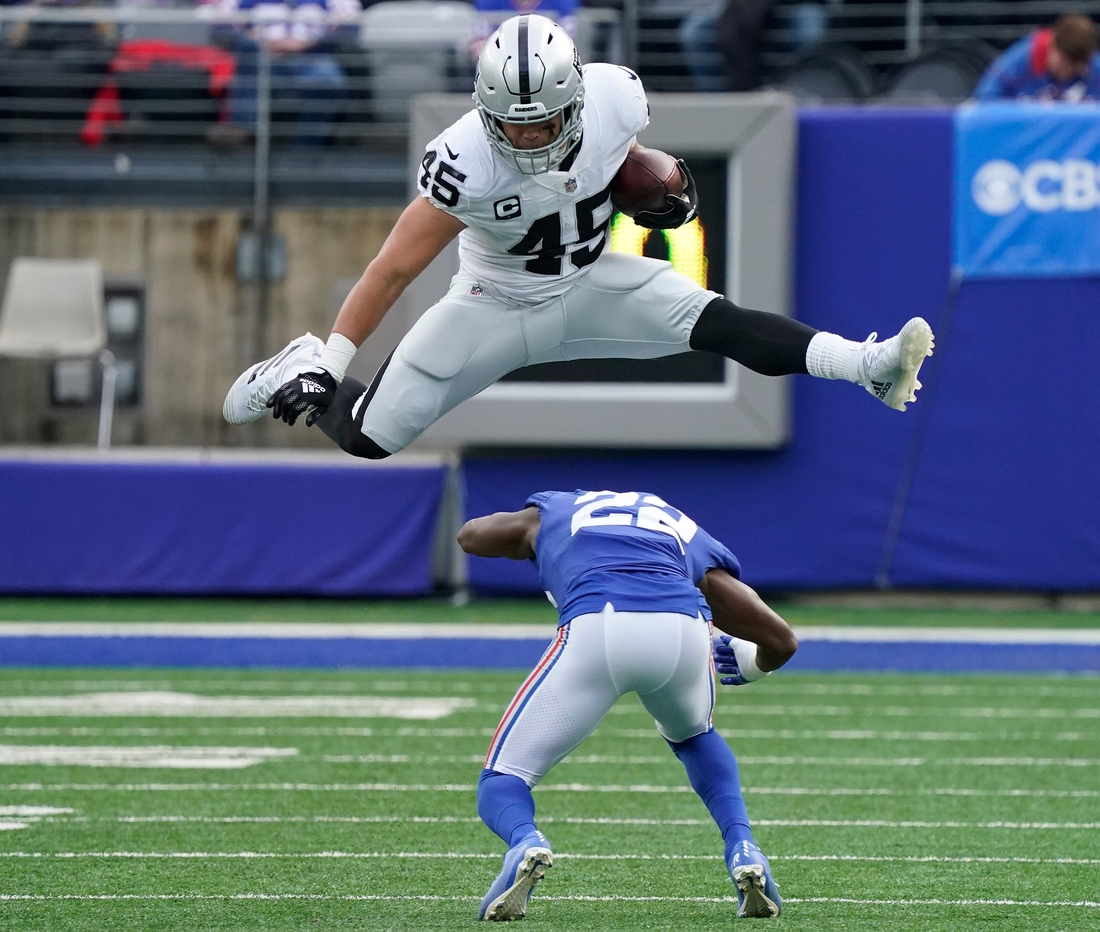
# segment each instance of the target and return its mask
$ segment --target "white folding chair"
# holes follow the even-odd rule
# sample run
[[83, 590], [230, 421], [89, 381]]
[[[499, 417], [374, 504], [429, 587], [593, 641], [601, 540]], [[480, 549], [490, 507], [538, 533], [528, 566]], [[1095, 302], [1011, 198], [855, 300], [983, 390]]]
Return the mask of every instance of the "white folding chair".
[[0, 356], [40, 359], [97, 356], [104, 372], [98, 438], [98, 447], [105, 450], [110, 446], [117, 369], [114, 356], [106, 348], [107, 338], [103, 302], [103, 276], [100, 264], [93, 260], [60, 260], [16, 257], [11, 266], [0, 312]]

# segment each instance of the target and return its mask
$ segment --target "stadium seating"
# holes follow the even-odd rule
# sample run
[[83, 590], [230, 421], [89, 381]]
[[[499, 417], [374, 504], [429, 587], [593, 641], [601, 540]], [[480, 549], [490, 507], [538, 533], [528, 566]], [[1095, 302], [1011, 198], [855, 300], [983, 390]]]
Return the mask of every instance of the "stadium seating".
[[450, 0], [389, 0], [373, 5], [365, 12], [362, 23], [361, 41], [369, 56], [375, 118], [406, 121], [411, 96], [420, 93], [447, 92], [471, 84], [472, 68], [467, 48], [476, 15], [472, 5]]

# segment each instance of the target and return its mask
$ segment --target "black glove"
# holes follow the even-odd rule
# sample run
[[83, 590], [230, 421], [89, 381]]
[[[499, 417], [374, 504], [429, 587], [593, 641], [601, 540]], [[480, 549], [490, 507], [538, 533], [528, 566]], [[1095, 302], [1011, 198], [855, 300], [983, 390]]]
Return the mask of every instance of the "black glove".
[[338, 385], [332, 374], [324, 370], [306, 372], [292, 379], [280, 387], [267, 402], [267, 407], [273, 408], [273, 417], [284, 421], [289, 425], [293, 426], [299, 416], [309, 408], [313, 408], [306, 420], [307, 426], [311, 426], [331, 405], [335, 398]]
[[636, 214], [633, 219], [635, 224], [650, 229], [671, 229], [679, 227], [693, 220], [697, 216], [698, 198], [694, 181], [686, 163], [682, 158], [677, 161], [684, 183], [683, 193], [679, 197], [668, 193], [665, 199], [670, 208], [663, 212], [644, 211]]

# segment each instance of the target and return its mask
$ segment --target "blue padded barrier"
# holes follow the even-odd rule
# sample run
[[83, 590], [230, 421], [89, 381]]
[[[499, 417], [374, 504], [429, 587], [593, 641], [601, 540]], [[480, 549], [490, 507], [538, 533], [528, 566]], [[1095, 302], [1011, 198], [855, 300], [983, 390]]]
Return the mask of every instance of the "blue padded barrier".
[[446, 469], [442, 464], [372, 468], [288, 463], [228, 463], [153, 461], [88, 461], [1, 459], [0, 464], [0, 593], [204, 594], [308, 594], [338, 596], [416, 595], [432, 590], [431, 557]]
[[[697, 520], [740, 555], [746, 580], [757, 587], [791, 589], [872, 587], [882, 556], [896, 494], [924, 404], [927, 421], [890, 578], [896, 586], [1100, 590], [1100, 432], [1093, 399], [1099, 397], [1100, 279], [966, 282], [953, 306], [951, 332], [944, 331], [951, 262], [952, 110], [831, 109], [800, 113], [795, 315], [815, 327], [862, 340], [872, 329], [889, 336], [914, 314], [924, 316], [940, 333], [923, 381], [940, 383], [905, 414], [888, 410], [855, 386], [795, 378], [793, 441], [777, 452], [608, 453], [549, 457], [470, 457], [464, 462], [468, 516], [519, 508], [530, 493], [544, 489], [625, 489], [653, 491]], [[470, 567], [470, 584], [484, 593], [538, 590], [533, 567], [502, 560], [474, 559]]]

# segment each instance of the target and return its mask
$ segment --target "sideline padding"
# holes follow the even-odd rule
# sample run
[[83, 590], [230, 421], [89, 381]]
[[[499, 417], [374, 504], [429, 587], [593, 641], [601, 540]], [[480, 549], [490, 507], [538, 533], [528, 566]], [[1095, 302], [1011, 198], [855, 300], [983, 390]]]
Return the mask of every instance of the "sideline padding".
[[[348, 625], [160, 623], [150, 624], [0, 622], [0, 666], [118, 666], [319, 668], [366, 667], [533, 668], [556, 632], [547, 625], [422, 625], [366, 624]], [[800, 649], [786, 669], [790, 671], [1025, 672], [1100, 673], [1100, 630], [1072, 629], [888, 628], [799, 628]]]
[[204, 451], [158, 451], [144, 454], [122, 451], [105, 455], [4, 454], [0, 464], [0, 594], [168, 594], [384, 596], [427, 594], [432, 588], [431, 562], [447, 468], [438, 458], [408, 458], [388, 466], [363, 466], [351, 457], [282, 454], [220, 455]]

